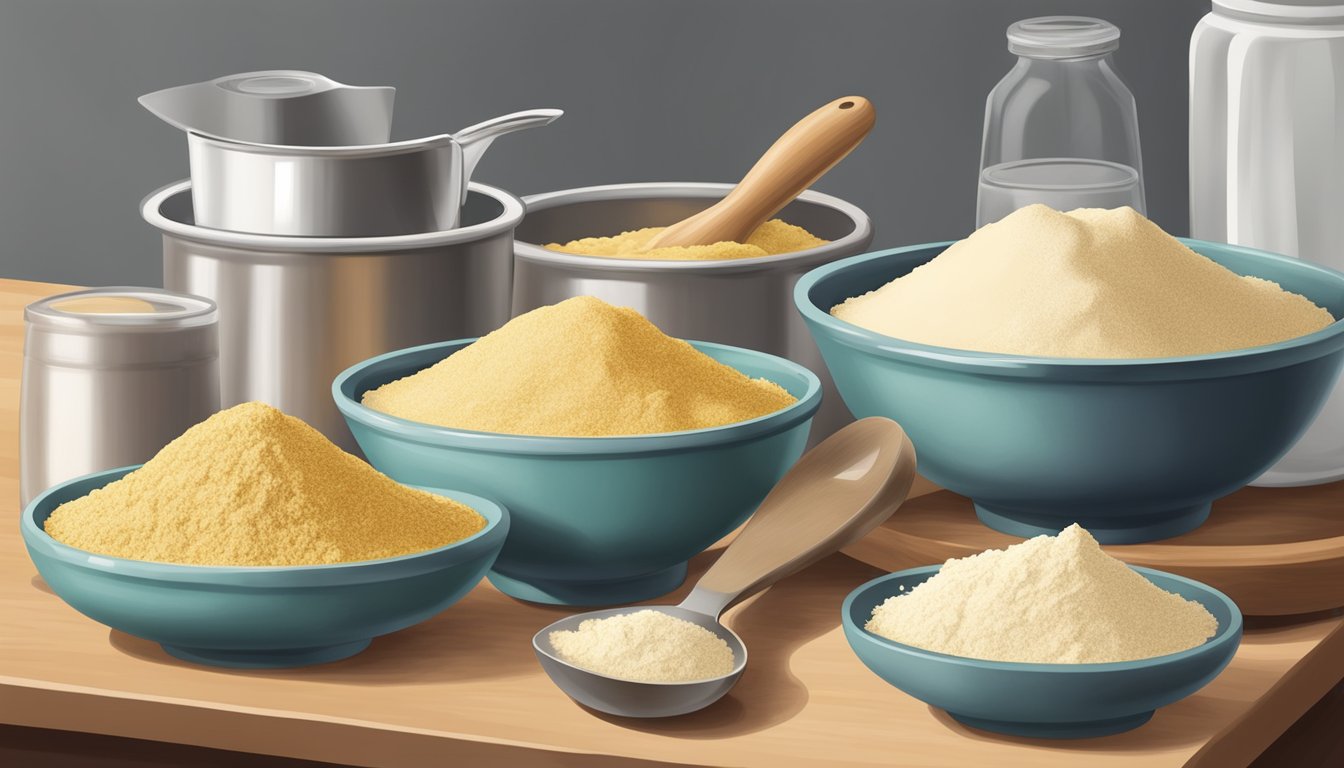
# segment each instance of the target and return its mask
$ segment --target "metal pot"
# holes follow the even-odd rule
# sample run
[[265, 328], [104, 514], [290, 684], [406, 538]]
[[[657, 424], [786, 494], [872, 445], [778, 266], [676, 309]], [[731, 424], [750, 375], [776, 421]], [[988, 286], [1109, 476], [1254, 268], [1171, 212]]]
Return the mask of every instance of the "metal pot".
[[811, 434], [813, 444], [852, 420], [836, 391], [817, 348], [792, 303], [793, 286], [804, 273], [821, 264], [863, 252], [872, 240], [871, 221], [861, 209], [838, 198], [812, 191], [805, 192], [776, 216], [831, 242], [819, 247], [787, 254], [750, 259], [710, 261], [668, 261], [579, 256], [548, 250], [541, 245], [673, 223], [704, 209], [726, 195], [733, 185], [705, 183], [637, 183], [578, 188], [523, 198], [529, 214], [517, 230], [514, 246], [515, 276], [512, 312], [518, 314], [578, 295], [594, 295], [616, 305], [631, 306], [672, 336], [745, 347], [783, 356], [810, 368], [823, 380], [823, 401]]
[[497, 188], [473, 184], [463, 212], [463, 226], [456, 229], [407, 236], [364, 238], [302, 238], [232, 233], [194, 225], [189, 181], [181, 181], [154, 192], [142, 202], [143, 219], [162, 232], [165, 287], [211, 298], [219, 305], [221, 397], [224, 408], [254, 399], [264, 401], [310, 423], [347, 451], [358, 449], [331, 397], [330, 386], [335, 375], [356, 362], [393, 350], [437, 341], [483, 335], [507, 321], [512, 267], [509, 254], [514, 230], [524, 214], [519, 199]]

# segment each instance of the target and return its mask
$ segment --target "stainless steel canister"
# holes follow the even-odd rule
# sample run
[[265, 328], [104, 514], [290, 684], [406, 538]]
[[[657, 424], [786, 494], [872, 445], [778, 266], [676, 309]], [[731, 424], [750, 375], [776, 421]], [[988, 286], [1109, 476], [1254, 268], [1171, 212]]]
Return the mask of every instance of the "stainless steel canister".
[[22, 505], [52, 485], [85, 474], [146, 461], [171, 440], [220, 408], [216, 304], [208, 299], [149, 288], [98, 288], [59, 295], [30, 304], [25, 311], [26, 327], [21, 392], [20, 438], [21, 448], [20, 492]]
[[333, 401], [329, 388], [335, 375], [352, 364], [392, 350], [433, 342], [482, 335], [505, 323], [509, 317], [512, 234], [524, 212], [518, 198], [486, 185], [472, 184], [459, 229], [411, 235], [361, 238], [313, 238], [233, 233], [194, 225], [190, 184], [184, 180], [151, 194], [141, 206], [144, 219], [162, 232], [165, 286], [213, 298], [219, 305], [223, 405], [260, 399], [308, 422], [343, 448], [356, 453], [357, 447]]
[[812, 191], [805, 192], [776, 216], [831, 241], [819, 247], [782, 255], [738, 260], [700, 261], [667, 261], [578, 256], [544, 249], [544, 244], [674, 223], [705, 208], [725, 196], [732, 185], [703, 183], [636, 183], [572, 189], [523, 198], [529, 214], [516, 231], [513, 312], [517, 314], [578, 295], [593, 295], [614, 304], [634, 307], [671, 336], [742, 346], [786, 357], [813, 370], [823, 381], [824, 398], [811, 435], [813, 444], [852, 420], [838, 395], [816, 347], [792, 303], [793, 287], [801, 275], [818, 265], [863, 252], [873, 239], [870, 219], [861, 209], [840, 199]]

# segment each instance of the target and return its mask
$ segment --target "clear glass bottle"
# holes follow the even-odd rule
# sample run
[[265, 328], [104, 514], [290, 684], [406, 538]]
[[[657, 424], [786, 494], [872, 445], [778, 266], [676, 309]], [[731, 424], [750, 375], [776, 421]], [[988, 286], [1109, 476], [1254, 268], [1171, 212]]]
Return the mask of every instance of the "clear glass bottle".
[[1043, 203], [1062, 211], [1080, 207], [1129, 207], [1145, 212], [1137, 112], [1134, 98], [1113, 67], [1112, 55], [1119, 45], [1120, 29], [1105, 21], [1086, 17], [1056, 16], [1021, 20], [1007, 29], [1008, 48], [1019, 61], [988, 95], [977, 206], [977, 227], [992, 222], [1027, 204]]

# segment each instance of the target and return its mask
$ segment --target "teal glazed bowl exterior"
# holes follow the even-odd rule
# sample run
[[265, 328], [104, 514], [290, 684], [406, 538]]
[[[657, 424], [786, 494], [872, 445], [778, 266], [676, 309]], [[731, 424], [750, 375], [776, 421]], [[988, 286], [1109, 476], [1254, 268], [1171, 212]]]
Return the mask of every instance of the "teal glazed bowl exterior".
[[1242, 637], [1242, 615], [1229, 597], [1199, 582], [1148, 568], [1132, 568], [1162, 589], [1201, 603], [1218, 621], [1216, 634], [1200, 646], [1172, 654], [1126, 662], [1079, 664], [1042, 664], [979, 660], [929, 651], [885, 639], [864, 629], [873, 609], [892, 596], [911, 589], [936, 574], [941, 566], [926, 566], [882, 576], [860, 586], [847, 597], [842, 606], [842, 624], [846, 639], [863, 664], [885, 681], [923, 702], [944, 710], [957, 721], [978, 729], [1016, 736], [1043, 738], [1089, 738], [1127, 731], [1145, 724], [1157, 709], [1189, 696], [1212, 681], [1232, 660]]
[[403, 483], [459, 487], [500, 500], [511, 511], [511, 533], [488, 579], [509, 596], [533, 602], [570, 605], [608, 605], [633, 602], [666, 594], [684, 582], [688, 560], [740, 525], [802, 453], [821, 398], [819, 378], [800, 365], [765, 353], [710, 343], [691, 342], [699, 351], [752, 377], [772, 380], [798, 398], [791, 406], [756, 419], [708, 429], [626, 437], [544, 437], [486, 433], [434, 426], [397, 418], [361, 405], [363, 393], [431, 366], [473, 342], [472, 338], [406, 349], [377, 357], [346, 370], [333, 382], [333, 394], [364, 454], [376, 468]]
[[1129, 360], [1046, 358], [975, 352], [919, 344], [885, 336], [834, 318], [828, 310], [848, 298], [867, 293], [933, 259], [951, 243], [913, 246], [847, 258], [808, 272], [796, 286], [795, 299], [845, 402], [856, 417], [885, 416], [900, 422], [919, 450], [919, 471], [935, 483], [973, 499], [979, 519], [994, 529], [1021, 537], [1056, 532], [1077, 521], [1104, 544], [1135, 543], [1174, 536], [1196, 528], [1206, 519], [1213, 501], [1251, 482], [1289, 450], [1322, 408], [1344, 360], [1344, 274], [1303, 261], [1240, 247], [1183, 239], [1189, 247], [1237, 273], [1271, 280], [1329, 310], [1338, 321], [1317, 332], [1276, 344], [1201, 356]]
[[139, 467], [132, 466], [88, 475], [55, 486], [33, 500], [22, 515], [21, 532], [30, 557], [52, 591], [77, 611], [106, 626], [161, 644], [165, 651], [180, 659], [206, 665], [241, 668], [295, 667], [334, 661], [360, 653], [374, 638], [421, 623], [454, 604], [481, 581], [500, 550], [510, 527], [505, 508], [480, 496], [432, 487], [420, 488], [469, 505], [487, 520], [487, 526], [475, 535], [440, 548], [395, 558], [326, 565], [298, 566], [201, 566], [142, 561], [97, 555], [62, 544], [45, 533], [44, 522], [57, 507], [112, 482]]

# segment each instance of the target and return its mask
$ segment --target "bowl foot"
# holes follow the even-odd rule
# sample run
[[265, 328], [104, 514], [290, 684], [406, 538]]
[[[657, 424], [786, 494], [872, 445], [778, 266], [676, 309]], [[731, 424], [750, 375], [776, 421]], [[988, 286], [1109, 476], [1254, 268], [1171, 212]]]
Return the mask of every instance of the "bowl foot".
[[1068, 723], [1041, 723], [1002, 721], [970, 717], [948, 712], [951, 717], [964, 725], [980, 730], [1021, 737], [1055, 739], [1091, 738], [1115, 734], [1131, 730], [1144, 724], [1150, 720], [1154, 712], [1149, 711], [1113, 719]]
[[190, 648], [163, 644], [162, 648], [169, 654], [181, 660], [203, 665], [234, 668], [282, 668], [307, 666], [332, 662], [354, 656], [369, 646], [371, 640], [361, 640], [355, 642], [326, 646], [292, 649], [262, 650], [249, 650]]
[[685, 562], [667, 569], [629, 579], [605, 581], [575, 581], [521, 580], [490, 570], [488, 580], [502, 592], [517, 599], [530, 602], [556, 605], [599, 606], [633, 603], [662, 596], [676, 589], [685, 581], [688, 567]]
[[996, 531], [1023, 538], [1029, 538], [1044, 534], [1053, 535], [1074, 522], [1083, 526], [1102, 544], [1134, 544], [1173, 537], [1198, 528], [1208, 517], [1212, 503], [1207, 503], [1140, 516], [1104, 516], [1090, 517], [1084, 512], [1074, 518], [1058, 514], [1041, 514], [990, 506], [975, 501], [976, 514], [980, 521]]

